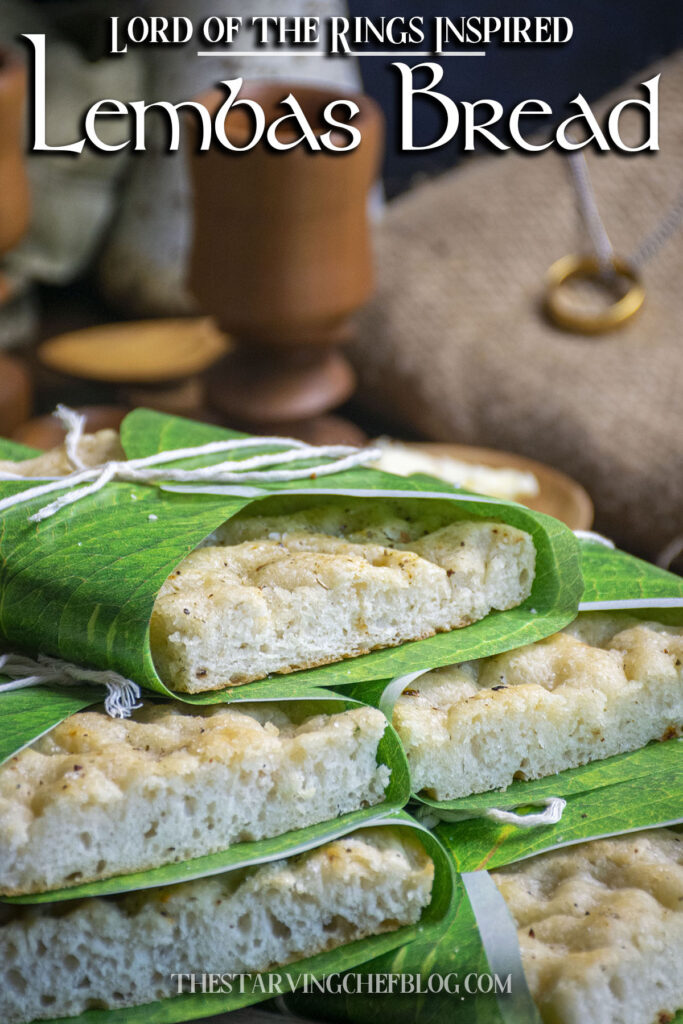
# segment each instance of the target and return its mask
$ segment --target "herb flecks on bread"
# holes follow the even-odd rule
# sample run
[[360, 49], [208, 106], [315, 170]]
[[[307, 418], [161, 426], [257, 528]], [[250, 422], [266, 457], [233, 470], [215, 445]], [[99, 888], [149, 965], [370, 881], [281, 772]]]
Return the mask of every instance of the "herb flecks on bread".
[[632, 619], [625, 615], [593, 613], [582, 615], [564, 631], [537, 643], [476, 662], [434, 670], [415, 681], [395, 705], [393, 721], [407, 753], [415, 791], [425, 791], [437, 800], [448, 800], [494, 789], [504, 789], [515, 779], [535, 779], [623, 752], [637, 750], [650, 741], [678, 736], [683, 730], [683, 628]]
[[381, 711], [363, 706], [334, 714], [296, 713], [296, 703], [242, 705], [202, 710], [185, 706], [148, 705], [130, 720], [115, 720], [98, 711], [81, 712], [69, 718], [0, 767], [0, 893], [14, 894], [59, 888], [214, 853], [238, 843], [274, 836], [382, 802], [390, 768], [377, 762], [378, 747], [387, 723]]
[[354, 941], [416, 923], [430, 900], [434, 872], [433, 863], [416, 837], [386, 827], [363, 830], [298, 857], [168, 887], [131, 893], [123, 897], [91, 898], [64, 905], [46, 904], [23, 911], [12, 907], [9, 920], [0, 927], [0, 1019], [5, 1024], [25, 1024], [29, 1021], [80, 1014], [90, 1007], [119, 1008], [144, 1004], [178, 994], [178, 973], [247, 973], [277, 968]]
[[661, 829], [602, 839], [553, 851], [491, 873], [517, 925], [523, 965], [529, 986], [544, 1021], [553, 1024], [643, 1024], [670, 1021], [683, 1002], [683, 838], [679, 832]]
[[151, 623], [152, 652], [161, 677], [178, 691], [195, 692], [244, 683], [274, 673], [289, 672], [333, 662], [471, 624], [493, 611], [517, 607], [530, 593], [535, 571], [535, 548], [529, 534], [503, 523], [459, 521], [436, 526], [427, 518], [408, 518], [390, 503], [370, 506], [366, 503], [352, 507], [314, 507], [303, 512], [271, 517], [242, 515], [228, 521], [206, 544], [190, 554], [164, 584], [156, 601]]

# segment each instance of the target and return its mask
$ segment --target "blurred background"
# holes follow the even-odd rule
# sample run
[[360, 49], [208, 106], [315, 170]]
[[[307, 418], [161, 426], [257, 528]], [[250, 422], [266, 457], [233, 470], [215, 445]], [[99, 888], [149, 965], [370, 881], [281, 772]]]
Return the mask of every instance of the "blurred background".
[[[498, 99], [507, 111], [524, 98], [542, 98], [562, 117], [579, 91], [603, 114], [619, 99], [640, 95], [635, 85], [660, 73], [660, 152], [633, 155], [588, 153], [584, 167], [600, 219], [617, 255], [634, 264], [646, 291], [643, 309], [622, 326], [597, 336], [559, 326], [546, 314], [547, 270], [567, 253], [594, 255], [594, 243], [566, 156], [551, 149], [535, 156], [483, 148], [463, 158], [459, 144], [404, 154], [398, 144], [398, 77], [388, 58], [324, 59], [304, 52], [199, 58], [195, 47], [133, 48], [124, 58], [107, 58], [110, 5], [104, 0], [3, 0], [0, 18], [0, 434], [39, 449], [60, 442], [60, 425], [49, 415], [58, 401], [88, 410], [92, 430], [117, 424], [128, 408], [143, 405], [240, 429], [356, 443], [384, 434], [384, 464], [396, 472], [430, 472], [463, 485], [527, 502], [584, 529], [593, 526], [633, 552], [680, 571], [683, 545], [683, 357], [681, 353], [683, 220], [683, 20], [679, 4], [571, 0], [560, 12], [574, 22], [574, 37], [565, 47], [491, 45], [482, 59], [445, 59], [441, 90], [457, 100]], [[54, 146], [79, 138], [84, 109], [103, 97], [177, 102], [197, 98], [214, 110], [219, 80], [244, 76], [246, 90], [275, 118], [279, 99], [292, 90], [315, 124], [324, 103], [348, 92], [359, 104], [363, 143], [349, 155], [270, 153], [261, 146], [238, 158], [221, 151], [197, 155], [189, 118], [180, 153], [167, 153], [164, 114], [150, 114], [146, 153], [27, 154], [27, 47], [17, 39], [23, 33], [46, 33], [48, 140]], [[390, 13], [376, 0], [289, 0], [287, 5], [192, 0], [132, 0], [116, 5], [121, 21], [134, 14], [190, 17], [197, 23], [212, 14], [412, 15], [418, 12], [408, 0], [393, 0]], [[617, 302], [629, 283], [593, 278], [567, 293], [574, 308], [595, 314]], [[434, 104], [416, 104], [416, 142], [427, 145], [443, 128]], [[433, 0], [418, 7], [424, 18], [456, 14], [446, 0]], [[129, 135], [125, 121], [113, 120], [101, 133], [113, 145]], [[519, 14], [547, 14], [547, 4], [529, 2]], [[508, 4], [492, 0], [485, 13], [505, 17]], [[623, 135], [635, 140], [640, 127], [625, 118]]]

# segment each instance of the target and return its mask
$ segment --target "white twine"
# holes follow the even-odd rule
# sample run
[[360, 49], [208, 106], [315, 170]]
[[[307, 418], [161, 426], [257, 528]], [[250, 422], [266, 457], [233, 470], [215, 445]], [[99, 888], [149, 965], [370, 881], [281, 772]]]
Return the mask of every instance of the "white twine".
[[599, 212], [585, 156], [581, 150], [566, 153], [572, 175], [580, 216], [588, 234], [602, 273], [608, 275], [614, 275], [614, 250]]
[[74, 470], [81, 470], [86, 468], [85, 464], [78, 453], [78, 446], [84, 432], [86, 423], [86, 418], [84, 414], [80, 414], [66, 406], [60, 403], [56, 408], [54, 416], [60, 421], [66, 432], [65, 442], [65, 449], [68, 461]]
[[529, 800], [523, 805], [544, 806], [544, 811], [535, 813], [519, 814], [511, 810], [495, 808], [477, 808], [458, 810], [441, 809], [438, 807], [426, 806], [417, 810], [417, 818], [430, 829], [440, 822], [458, 822], [474, 818], [485, 818], [503, 824], [510, 824], [520, 828], [529, 828], [553, 825], [560, 822], [566, 805], [566, 800], [558, 797], [551, 797], [544, 800]]
[[[200, 483], [206, 481], [221, 483], [268, 482], [284, 482], [330, 475], [373, 461], [380, 455], [374, 448], [360, 449], [344, 445], [313, 446], [292, 438], [270, 437], [251, 437], [213, 442], [203, 445], [167, 451], [142, 458], [122, 461], [112, 460], [98, 466], [85, 468], [76, 451], [85, 423], [74, 411], [61, 405], [56, 412], [67, 428], [65, 443], [68, 458], [75, 467], [74, 471], [66, 476], [41, 478], [44, 482], [0, 500], [0, 512], [58, 491], [69, 490], [28, 518], [33, 522], [39, 522], [50, 517], [67, 506], [97, 492], [113, 480], [154, 485], [158, 482]], [[190, 469], [171, 468], [166, 464], [184, 459], [265, 446], [273, 446], [284, 450], [254, 456], [239, 460], [232, 459], [213, 465]], [[332, 458], [332, 462], [308, 467], [272, 468], [305, 461]], [[0, 472], [0, 481], [24, 481], [25, 477], [9, 472]], [[244, 493], [243, 489], [235, 488], [235, 494]]]
[[121, 719], [130, 717], [132, 711], [142, 706], [139, 700], [141, 696], [140, 686], [111, 670], [98, 670], [81, 667], [63, 660], [39, 654], [35, 660], [29, 657], [9, 653], [0, 656], [0, 673], [10, 677], [10, 682], [0, 683], [0, 693], [49, 683], [67, 686], [85, 682], [106, 686], [107, 692], [104, 702], [105, 711], [111, 717]]
[[489, 808], [484, 812], [484, 816], [499, 823], [510, 824], [523, 828], [552, 825], [557, 824], [561, 820], [566, 803], [565, 798], [551, 797], [544, 801], [533, 801], [533, 805], [540, 804], [545, 806], [545, 811], [521, 815], [511, 811], [494, 808]]
[[[579, 213], [587, 232], [602, 274], [613, 278], [615, 253], [604, 223], [600, 215], [585, 156], [581, 149], [566, 153], [573, 180]], [[673, 235], [683, 222], [683, 189], [659, 223], [645, 238], [629, 259], [629, 263], [635, 268], [640, 268], [651, 259]]]
[[[500, 823], [512, 824], [518, 827], [525, 828], [557, 824], [561, 819], [566, 802], [563, 798], [551, 797], [545, 800], [529, 800], [528, 805], [539, 805], [545, 808], [542, 812], [521, 815], [509, 810], [494, 808], [484, 808], [472, 810], [455, 811], [441, 810], [437, 807], [425, 806], [418, 811], [418, 819], [429, 828], [434, 827], [439, 821], [458, 820], [474, 817], [485, 817]], [[391, 724], [395, 706], [402, 693], [416, 680], [432, 669], [423, 669], [391, 680], [380, 696], [379, 707]]]

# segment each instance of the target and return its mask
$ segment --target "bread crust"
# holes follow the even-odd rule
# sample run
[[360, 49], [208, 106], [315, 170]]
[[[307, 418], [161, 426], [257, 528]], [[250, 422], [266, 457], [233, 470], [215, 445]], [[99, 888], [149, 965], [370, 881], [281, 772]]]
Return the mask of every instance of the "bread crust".
[[494, 789], [506, 789], [515, 778], [534, 779], [641, 747], [652, 740], [679, 736], [683, 728], [683, 628], [636, 620], [623, 614], [591, 614], [580, 616], [569, 628], [545, 640], [488, 659], [432, 671], [414, 682], [395, 706], [393, 721], [407, 754], [415, 791], [423, 791], [437, 800], [448, 800]]
[[230, 521], [179, 565], [157, 596], [150, 627], [152, 653], [161, 678], [175, 690], [193, 693], [246, 683], [273, 673], [285, 673], [315, 667], [468, 625], [495, 610], [518, 606], [530, 593], [535, 571], [535, 549], [530, 535], [502, 523], [460, 521], [431, 529], [430, 521], [403, 518], [388, 506], [386, 510], [313, 508], [299, 513], [274, 517], [244, 516]]
[[332, 715], [297, 712], [295, 703], [246, 705], [190, 710], [184, 706], [148, 705], [130, 720], [113, 720], [102, 712], [90, 711], [75, 714], [0, 767], [0, 891], [8, 896], [54, 889], [214, 853], [238, 843], [270, 837], [382, 802], [391, 769], [376, 762], [378, 749], [387, 721], [376, 708], [358, 707]]
[[516, 923], [526, 978], [544, 1021], [560, 1024], [648, 1024], [658, 1020], [670, 1020], [683, 1003], [683, 976], [680, 967], [683, 957], [683, 842], [679, 831], [658, 829], [589, 842], [544, 854], [491, 873]]
[[91, 898], [68, 905], [43, 905], [31, 909], [12, 908], [13, 917], [0, 927], [0, 1019], [5, 1024], [25, 1024], [32, 1020], [77, 1015], [93, 1005], [108, 1008], [130, 1007], [177, 995], [177, 973], [249, 973], [282, 966], [365, 937], [416, 923], [430, 899], [434, 872], [433, 863], [417, 838], [386, 826], [361, 831], [295, 858], [163, 888], [131, 893], [123, 897]]

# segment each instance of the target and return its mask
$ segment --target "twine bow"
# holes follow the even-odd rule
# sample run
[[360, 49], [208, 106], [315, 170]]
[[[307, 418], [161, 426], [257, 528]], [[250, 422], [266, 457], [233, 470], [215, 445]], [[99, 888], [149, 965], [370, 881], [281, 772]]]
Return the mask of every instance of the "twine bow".
[[[66, 476], [38, 478], [44, 482], [0, 500], [0, 512], [58, 491], [67, 491], [29, 517], [30, 522], [39, 522], [52, 516], [69, 505], [97, 492], [113, 481], [154, 485], [160, 482], [236, 484], [232, 492], [239, 497], [261, 493], [238, 485], [255, 482], [283, 482], [332, 475], [376, 460], [380, 454], [375, 448], [360, 449], [344, 445], [314, 446], [292, 438], [274, 437], [251, 437], [212, 442], [203, 445], [172, 450], [141, 458], [128, 460], [111, 460], [96, 467], [85, 467], [78, 453], [78, 444], [84, 428], [84, 417], [63, 406], [58, 406], [57, 414], [67, 429], [65, 449], [73, 471]], [[282, 450], [240, 459], [232, 458], [217, 464], [190, 469], [172, 468], [169, 464], [184, 459], [265, 447], [274, 447]], [[25, 481], [26, 477], [10, 472], [0, 472], [0, 481]], [[316, 465], [272, 468], [316, 459]], [[331, 459], [331, 462], [319, 463], [320, 459]]]
[[567, 801], [560, 797], [550, 797], [546, 799], [528, 801], [530, 806], [543, 806], [543, 811], [520, 814], [513, 810], [496, 808], [483, 808], [458, 811], [438, 808], [430, 805], [419, 808], [415, 812], [418, 819], [431, 829], [441, 822], [457, 822], [472, 818], [486, 818], [501, 824], [509, 824], [519, 828], [543, 827], [560, 823]]
[[97, 670], [78, 666], [63, 660], [39, 654], [36, 659], [16, 654], [0, 655], [0, 673], [10, 678], [10, 682], [0, 683], [0, 692], [9, 691], [52, 683], [62, 685], [74, 685], [85, 682], [103, 685], [108, 690], [104, 701], [105, 712], [111, 717], [121, 719], [128, 718], [133, 710], [142, 706], [140, 702], [141, 692], [140, 687], [132, 681], [111, 670]]

